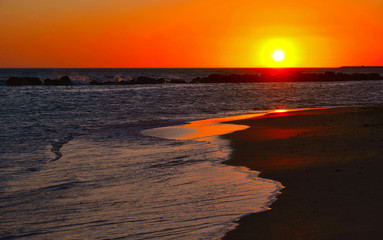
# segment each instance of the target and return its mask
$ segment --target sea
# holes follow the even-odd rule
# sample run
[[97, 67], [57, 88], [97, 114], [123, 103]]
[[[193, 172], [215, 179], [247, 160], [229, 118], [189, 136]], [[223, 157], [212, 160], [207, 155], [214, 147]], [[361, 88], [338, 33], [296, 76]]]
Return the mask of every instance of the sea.
[[[18, 87], [0, 86], [0, 239], [218, 239], [235, 226], [238, 219], [245, 215], [269, 210], [271, 203], [277, 199], [283, 187], [283, 183], [259, 177], [259, 172], [242, 167], [231, 166], [221, 163], [230, 157], [230, 144], [214, 134], [207, 138], [179, 138], [166, 135], [145, 134], [150, 130], [182, 125], [205, 119], [219, 119], [247, 114], [260, 114], [278, 108], [288, 109], [383, 104], [383, 81], [317, 82], [191, 84], [123, 85], [90, 86], [89, 81], [117, 81], [142, 76], [190, 81], [196, 77], [204, 77], [212, 73], [229, 74], [260, 73], [261, 69], [224, 69], [0, 69], [0, 82], [11, 76], [35, 76], [41, 78], [57, 78], [67, 75], [75, 82], [75, 86], [24, 86]], [[359, 69], [306, 69], [307, 72], [341, 71], [356, 72], [377, 72], [383, 75], [383, 68]]]

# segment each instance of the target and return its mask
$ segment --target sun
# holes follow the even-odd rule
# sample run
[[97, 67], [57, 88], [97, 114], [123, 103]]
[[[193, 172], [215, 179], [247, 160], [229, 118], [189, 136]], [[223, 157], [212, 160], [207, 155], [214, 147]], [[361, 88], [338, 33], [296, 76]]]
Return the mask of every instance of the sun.
[[257, 64], [259, 67], [272, 68], [287, 68], [296, 67], [299, 65], [300, 57], [299, 59], [300, 54], [298, 40], [294, 38], [282, 37], [275, 37], [273, 38], [267, 38], [260, 40], [257, 46], [256, 50]]
[[285, 53], [281, 50], [275, 50], [274, 52], [273, 50], [272, 57], [275, 60], [273, 61], [279, 62], [283, 61], [285, 58]]

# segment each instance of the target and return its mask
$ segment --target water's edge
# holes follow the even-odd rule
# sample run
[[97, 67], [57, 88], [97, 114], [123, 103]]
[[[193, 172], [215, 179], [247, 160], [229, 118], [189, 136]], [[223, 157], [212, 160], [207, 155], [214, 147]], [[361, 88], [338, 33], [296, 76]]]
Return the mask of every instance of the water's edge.
[[[265, 115], [277, 111], [275, 110], [268, 111], [259, 111], [258, 113], [248, 114], [226, 117], [201, 120], [189, 122], [188, 124], [177, 126], [164, 127], [144, 130], [140, 133], [147, 136], [160, 138], [182, 140], [200, 141], [215, 145], [219, 147], [219, 151], [225, 153], [226, 159], [218, 162], [212, 162], [212, 164], [219, 164], [227, 166], [234, 167], [234, 170], [246, 173], [250, 180], [256, 180], [260, 181], [271, 182], [277, 186], [276, 190], [270, 193], [268, 199], [264, 204], [261, 211], [249, 212], [230, 221], [224, 224], [222, 228], [216, 232], [213, 232], [207, 236], [203, 236], [203, 239], [221, 239], [230, 231], [235, 229], [239, 225], [238, 221], [245, 216], [270, 210], [270, 206], [277, 200], [277, 196], [281, 193], [281, 189], [285, 188], [280, 182], [273, 180], [259, 177], [260, 172], [252, 170], [244, 166], [233, 166], [224, 162], [228, 160], [233, 149], [230, 146], [229, 140], [223, 139], [222, 136], [230, 133], [247, 129], [250, 126], [241, 125], [233, 123], [227, 124], [227, 121], [244, 120]], [[214, 134], [210, 132], [205, 133], [205, 128], [217, 128], [218, 125], [218, 131]], [[219, 126], [226, 127], [224, 131]], [[304, 110], [302, 109], [294, 109], [297, 110]]]

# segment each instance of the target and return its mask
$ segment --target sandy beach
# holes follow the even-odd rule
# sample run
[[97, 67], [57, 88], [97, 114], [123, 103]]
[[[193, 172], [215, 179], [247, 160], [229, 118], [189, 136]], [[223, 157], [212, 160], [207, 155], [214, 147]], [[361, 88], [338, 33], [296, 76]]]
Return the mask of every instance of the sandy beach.
[[251, 126], [247, 129], [222, 136], [230, 140], [233, 151], [227, 164], [245, 166], [261, 172], [260, 177], [267, 178], [279, 181], [286, 187], [271, 206], [270, 211], [249, 215], [240, 219], [238, 227], [226, 235], [224, 239], [306, 239], [383, 239], [383, 231], [381, 218], [383, 194], [380, 187], [383, 182], [383, 106], [370, 106], [368, 107], [344, 107], [269, 114], [265, 116], [251, 119], [236, 121], [234, 123]]

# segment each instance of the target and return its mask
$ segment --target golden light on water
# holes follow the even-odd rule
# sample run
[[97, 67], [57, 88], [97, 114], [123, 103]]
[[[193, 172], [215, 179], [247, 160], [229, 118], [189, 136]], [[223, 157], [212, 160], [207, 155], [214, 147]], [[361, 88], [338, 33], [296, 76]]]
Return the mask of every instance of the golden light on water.
[[279, 113], [283, 113], [289, 111], [285, 109], [278, 109], [273, 112]]

